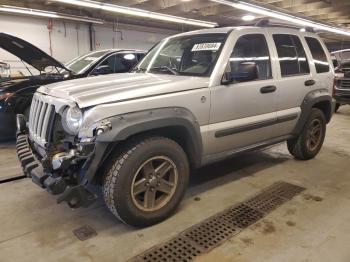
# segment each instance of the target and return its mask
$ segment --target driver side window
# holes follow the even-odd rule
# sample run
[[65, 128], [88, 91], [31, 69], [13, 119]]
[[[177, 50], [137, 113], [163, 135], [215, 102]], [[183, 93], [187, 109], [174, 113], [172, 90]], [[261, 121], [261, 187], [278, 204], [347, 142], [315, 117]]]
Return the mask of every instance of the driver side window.
[[234, 80], [234, 82], [241, 82], [270, 79], [272, 76], [271, 69], [271, 65], [269, 52], [266, 40], [264, 35], [260, 34], [249, 34], [240, 37], [237, 41], [234, 48], [230, 58], [226, 72], [230, 72], [231, 76]]

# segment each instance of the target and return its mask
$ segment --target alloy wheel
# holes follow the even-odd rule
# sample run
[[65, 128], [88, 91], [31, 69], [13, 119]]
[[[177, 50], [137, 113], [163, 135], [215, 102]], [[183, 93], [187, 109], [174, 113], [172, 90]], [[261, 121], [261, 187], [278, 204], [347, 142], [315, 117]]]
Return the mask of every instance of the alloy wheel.
[[164, 156], [156, 156], [145, 161], [139, 168], [134, 175], [131, 187], [131, 192], [132, 200], [136, 207], [144, 211], [155, 211], [160, 209], [166, 205], [171, 199], [175, 192], [178, 181], [178, 171], [176, 166], [172, 160]]
[[307, 147], [310, 151], [314, 151], [319, 145], [321, 143], [323, 132], [322, 126], [322, 122], [318, 119], [314, 119], [311, 123], [308, 130], [307, 137]]

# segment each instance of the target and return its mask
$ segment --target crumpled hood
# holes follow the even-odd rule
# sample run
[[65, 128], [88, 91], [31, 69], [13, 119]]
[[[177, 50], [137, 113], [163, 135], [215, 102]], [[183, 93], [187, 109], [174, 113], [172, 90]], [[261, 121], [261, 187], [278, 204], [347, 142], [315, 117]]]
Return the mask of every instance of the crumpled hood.
[[209, 87], [209, 77], [196, 77], [161, 74], [139, 73], [124, 73], [122, 74], [113, 74], [109, 75], [85, 78], [56, 83], [40, 87], [37, 91], [55, 97], [73, 101], [77, 103], [80, 108], [101, 104], [121, 101], [152, 96], [189, 90], [198, 88]]

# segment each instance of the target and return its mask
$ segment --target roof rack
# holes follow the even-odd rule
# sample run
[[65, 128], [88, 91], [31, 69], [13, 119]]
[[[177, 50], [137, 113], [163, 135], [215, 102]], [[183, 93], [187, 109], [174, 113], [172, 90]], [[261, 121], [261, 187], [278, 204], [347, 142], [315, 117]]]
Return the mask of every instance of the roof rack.
[[313, 28], [309, 27], [305, 27], [294, 25], [287, 24], [281, 23], [275, 23], [271, 22], [268, 18], [262, 18], [254, 24], [254, 26], [261, 27], [281, 27], [285, 28], [296, 29], [301, 30], [299, 29], [305, 28], [305, 31], [310, 32], [314, 32]]

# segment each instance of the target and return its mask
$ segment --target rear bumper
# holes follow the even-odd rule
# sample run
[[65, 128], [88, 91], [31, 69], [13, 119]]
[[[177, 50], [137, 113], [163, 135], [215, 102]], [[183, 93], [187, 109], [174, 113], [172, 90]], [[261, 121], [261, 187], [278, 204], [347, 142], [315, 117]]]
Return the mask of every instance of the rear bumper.
[[58, 195], [57, 203], [66, 202], [70, 207], [74, 208], [83, 207], [87, 207], [91, 205], [97, 198], [95, 194], [89, 191], [84, 184], [68, 185], [62, 177], [56, 176], [48, 172], [45, 172], [45, 169], [42, 163], [44, 161], [38, 159], [32, 148], [27, 134], [23, 133], [18, 133], [17, 138], [16, 147], [19, 160], [22, 166], [23, 171], [27, 177], [30, 177], [35, 184], [42, 188], [46, 189], [50, 194], [54, 195]]

